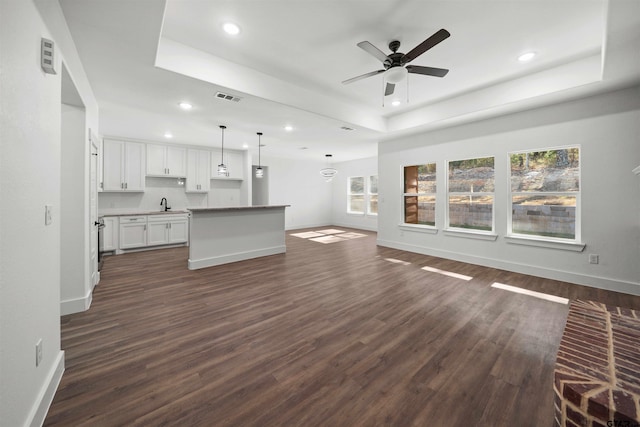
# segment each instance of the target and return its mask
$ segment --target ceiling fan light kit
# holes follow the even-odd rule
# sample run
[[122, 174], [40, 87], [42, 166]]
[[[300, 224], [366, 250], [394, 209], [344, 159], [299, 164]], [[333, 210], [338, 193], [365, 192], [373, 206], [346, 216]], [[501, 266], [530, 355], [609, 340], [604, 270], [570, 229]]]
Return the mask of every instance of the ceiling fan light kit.
[[363, 41], [356, 45], [382, 62], [384, 68], [345, 80], [342, 84], [349, 84], [362, 79], [384, 73], [384, 81], [386, 81], [386, 85], [384, 89], [384, 96], [389, 96], [394, 94], [395, 90], [395, 85], [407, 79], [408, 73], [425, 75], [436, 77], [443, 77], [448, 73], [448, 69], [411, 65], [407, 65], [416, 58], [451, 36], [446, 29], [441, 29], [405, 54], [397, 51], [400, 47], [400, 42], [396, 40], [391, 41], [388, 46], [392, 53], [387, 55], [368, 41]]

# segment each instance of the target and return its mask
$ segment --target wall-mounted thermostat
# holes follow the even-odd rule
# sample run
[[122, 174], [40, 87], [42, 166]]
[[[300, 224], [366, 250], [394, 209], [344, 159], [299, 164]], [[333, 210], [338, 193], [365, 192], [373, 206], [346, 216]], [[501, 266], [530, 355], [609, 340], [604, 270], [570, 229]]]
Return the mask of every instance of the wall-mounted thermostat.
[[54, 42], [48, 39], [42, 38], [41, 41], [41, 66], [43, 70], [47, 73], [52, 74], [56, 74], [54, 66], [55, 65], [54, 58]]

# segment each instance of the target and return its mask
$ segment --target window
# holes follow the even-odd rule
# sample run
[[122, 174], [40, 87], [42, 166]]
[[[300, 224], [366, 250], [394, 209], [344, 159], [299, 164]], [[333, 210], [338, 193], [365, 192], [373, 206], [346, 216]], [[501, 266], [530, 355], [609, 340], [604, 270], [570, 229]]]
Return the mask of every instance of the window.
[[365, 203], [364, 202], [365, 195], [364, 188], [364, 177], [349, 177], [348, 184], [349, 182], [348, 193], [348, 207], [347, 212], [349, 213], [364, 214]]
[[409, 166], [404, 167], [404, 224], [415, 224], [431, 226], [435, 226], [436, 185], [436, 163], [428, 163], [428, 164]]
[[367, 213], [370, 215], [378, 215], [378, 175], [373, 176], [369, 176], [368, 195], [368, 208]]
[[448, 205], [447, 228], [456, 228], [490, 232], [493, 231], [494, 179], [494, 157], [489, 157], [452, 161], [448, 161]]
[[511, 206], [508, 231], [510, 235], [525, 235], [529, 237], [538, 237], [556, 239], [568, 239], [578, 242], [580, 238], [579, 227], [580, 171], [580, 159], [579, 146], [546, 150], [510, 153], [510, 194]]

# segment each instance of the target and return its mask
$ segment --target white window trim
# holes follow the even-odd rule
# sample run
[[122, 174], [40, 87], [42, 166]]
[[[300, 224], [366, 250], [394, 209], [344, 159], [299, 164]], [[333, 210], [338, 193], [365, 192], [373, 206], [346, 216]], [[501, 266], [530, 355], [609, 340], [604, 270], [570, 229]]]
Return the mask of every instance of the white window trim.
[[401, 223], [397, 225], [400, 229], [408, 231], [424, 233], [429, 234], [438, 234], [438, 228], [434, 226], [419, 224]]
[[[469, 160], [479, 158], [488, 158], [490, 157], [494, 159], [494, 189], [495, 187], [495, 167], [496, 165], [495, 156], [491, 155], [483, 156], [479, 156], [462, 159], [450, 160], [445, 160], [446, 194], [445, 223], [445, 229], [443, 230], [446, 235], [484, 240], [496, 240], [498, 236], [495, 232], [496, 228], [495, 223], [495, 192], [457, 192], [451, 193], [449, 190], [449, 163], [452, 161]], [[492, 196], [492, 213], [491, 230], [480, 230], [454, 227], [450, 226], [449, 201], [451, 195], [469, 196]]]
[[[581, 232], [581, 219], [582, 215], [581, 206], [582, 180], [582, 148], [580, 144], [567, 145], [543, 148], [538, 148], [508, 152], [506, 157], [507, 167], [508, 190], [507, 199], [508, 206], [507, 213], [507, 234], [505, 238], [508, 243], [523, 245], [582, 252], [587, 245], [582, 243]], [[578, 148], [579, 152], [579, 191], [573, 192], [512, 192], [511, 187], [511, 163], [510, 159], [512, 155], [517, 154], [528, 153], [536, 151], [545, 151], [567, 149]], [[576, 197], [576, 207], [575, 238], [571, 239], [554, 238], [550, 237], [527, 234], [514, 233], [512, 229], [513, 223], [513, 212], [512, 203], [514, 195], [522, 194], [529, 195], [536, 194], [552, 196], [567, 196]]]
[[375, 196], [374, 195], [378, 197], [378, 204], [379, 202], [379, 193], [371, 193], [371, 177], [375, 176], [378, 177], [377, 173], [376, 175], [370, 175], [367, 177], [366, 188], [366, 215], [369, 216], [373, 216], [377, 217], [379, 213], [375, 213], [371, 212], [370, 211], [371, 196]]
[[[347, 208], [346, 212], [348, 215], [361, 216], [365, 216], [367, 210], [367, 206], [363, 206], [363, 212], [353, 211], [350, 210], [351, 203], [351, 196], [362, 196], [364, 205], [367, 205], [366, 188], [365, 189], [366, 184], [365, 176], [351, 176], [347, 178]], [[362, 178], [363, 182], [363, 193], [351, 193], [351, 180], [354, 178]]]

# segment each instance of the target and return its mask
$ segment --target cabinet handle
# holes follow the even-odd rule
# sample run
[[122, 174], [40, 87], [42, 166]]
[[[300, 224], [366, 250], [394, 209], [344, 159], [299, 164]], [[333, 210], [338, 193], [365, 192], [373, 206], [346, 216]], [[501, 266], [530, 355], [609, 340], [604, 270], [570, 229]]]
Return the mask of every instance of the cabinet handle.
[[170, 170], [171, 169], [167, 168], [167, 174], [170, 174]]
[[125, 189], [128, 189], [128, 183], [125, 183]]
[[145, 223], [143, 230], [146, 231], [147, 227], [147, 226]]

